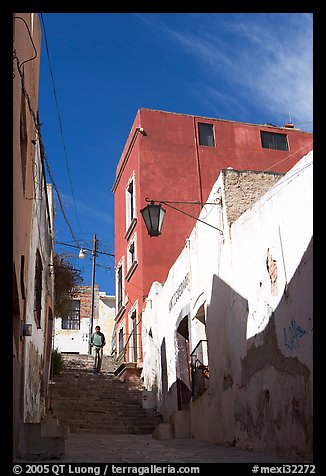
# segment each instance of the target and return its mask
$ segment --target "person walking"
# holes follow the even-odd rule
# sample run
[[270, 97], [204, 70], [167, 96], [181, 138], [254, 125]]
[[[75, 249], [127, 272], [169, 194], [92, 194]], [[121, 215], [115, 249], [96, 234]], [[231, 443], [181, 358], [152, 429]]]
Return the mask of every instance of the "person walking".
[[90, 340], [90, 344], [93, 349], [94, 347], [94, 363], [93, 370], [95, 373], [99, 373], [101, 369], [102, 360], [103, 356], [103, 347], [104, 347], [106, 343], [104, 334], [100, 331], [100, 326], [97, 325], [95, 328], [95, 332], [91, 334]]

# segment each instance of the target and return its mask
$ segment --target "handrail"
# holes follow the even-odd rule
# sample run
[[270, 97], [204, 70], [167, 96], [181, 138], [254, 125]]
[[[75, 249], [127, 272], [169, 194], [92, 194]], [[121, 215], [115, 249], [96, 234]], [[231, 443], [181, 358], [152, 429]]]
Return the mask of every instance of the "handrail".
[[191, 353], [190, 356], [192, 356], [199, 345], [201, 345], [202, 342], [204, 342], [208, 343], [208, 340], [206, 339], [201, 339], [195, 347]]

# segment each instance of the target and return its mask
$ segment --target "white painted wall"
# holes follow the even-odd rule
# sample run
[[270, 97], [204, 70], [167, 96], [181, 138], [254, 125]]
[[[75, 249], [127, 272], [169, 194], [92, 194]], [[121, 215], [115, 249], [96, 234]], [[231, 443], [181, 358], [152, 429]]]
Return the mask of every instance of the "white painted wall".
[[[194, 349], [201, 337], [202, 328], [194, 317], [203, 303], [206, 313], [210, 377], [208, 390], [190, 404], [192, 434], [196, 437], [223, 444], [230, 442], [242, 447], [282, 452], [295, 458], [311, 457], [312, 445], [312, 199], [312, 168], [313, 152], [300, 161], [249, 209], [230, 226], [227, 221], [223, 175], [219, 177], [213, 188], [208, 202], [222, 196], [222, 206], [206, 206], [199, 217], [223, 230], [223, 234], [197, 221], [185, 248], [171, 269], [164, 286], [154, 283], [150, 291], [143, 317], [144, 384], [148, 390], [154, 390], [157, 395], [157, 407], [167, 422], [176, 408], [176, 397], [173, 390], [176, 374], [175, 331], [182, 317], [189, 314], [190, 350]], [[191, 276], [189, 283], [173, 307], [169, 310], [169, 301], [187, 273]], [[277, 264], [277, 279], [273, 289], [266, 263], [268, 251]], [[164, 339], [166, 352], [167, 389], [162, 382], [162, 345]]]
[[78, 330], [62, 329], [62, 320], [59, 316], [59, 318], [55, 318], [55, 325], [54, 346], [59, 352], [68, 353], [88, 354], [89, 344], [89, 327], [90, 319], [86, 318], [80, 319], [80, 329]]
[[114, 329], [115, 307], [115, 296], [108, 295], [104, 292], [99, 292], [99, 318], [94, 320], [94, 330], [96, 325], [100, 325], [101, 331], [105, 336], [106, 344], [103, 350], [104, 355], [111, 355], [111, 351], [112, 335]]
[[[55, 325], [54, 348], [57, 348], [61, 352], [84, 354], [88, 354], [89, 344], [89, 327], [90, 319], [86, 318], [80, 318], [80, 330], [61, 329], [62, 323], [60, 318], [55, 318]], [[93, 331], [95, 330], [95, 326], [99, 325], [106, 338], [106, 345], [103, 352], [106, 355], [111, 355], [111, 342], [114, 323], [115, 311], [115, 296], [106, 295], [106, 292], [99, 292], [99, 301], [98, 318], [94, 316], [93, 325]]]

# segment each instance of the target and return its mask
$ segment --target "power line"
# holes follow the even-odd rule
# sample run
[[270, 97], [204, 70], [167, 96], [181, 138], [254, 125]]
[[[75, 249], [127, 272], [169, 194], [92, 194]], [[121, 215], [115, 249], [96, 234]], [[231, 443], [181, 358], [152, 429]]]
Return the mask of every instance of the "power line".
[[43, 17], [43, 13], [40, 14], [43, 26], [45, 43], [48, 61], [52, 83], [56, 106], [58, 117], [60, 130], [64, 151], [64, 155], [67, 168], [71, 191], [76, 215], [79, 229], [81, 234], [81, 229], [76, 204], [72, 183], [70, 172], [66, 147], [64, 138], [63, 131], [62, 123], [59, 109], [58, 100], [55, 87], [53, 71], [52, 70], [49, 51], [47, 38], [44, 20]]
[[[66, 243], [54, 240], [55, 243], [63, 245], [74, 248], [78, 248], [78, 249], [82, 248], [85, 252], [86, 251], [92, 252], [94, 250], [84, 247], [82, 247]], [[109, 253], [101, 251], [100, 251], [97, 249], [96, 253], [106, 255], [113, 257], [116, 255]]]
[[273, 165], [266, 169], [262, 171], [263, 173], [272, 169], [277, 165], [283, 162], [291, 157], [305, 148], [310, 146], [314, 143], [311, 141], [310, 143], [306, 144], [302, 147], [298, 149], [291, 154], [287, 156], [279, 161], [273, 164]]

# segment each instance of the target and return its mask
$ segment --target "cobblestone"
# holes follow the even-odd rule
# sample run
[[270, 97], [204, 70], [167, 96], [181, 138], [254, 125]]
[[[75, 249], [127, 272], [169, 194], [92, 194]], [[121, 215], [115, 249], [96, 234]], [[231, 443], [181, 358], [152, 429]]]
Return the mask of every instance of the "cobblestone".
[[261, 453], [230, 447], [221, 446], [193, 439], [182, 439], [156, 440], [150, 435], [107, 435], [71, 433], [66, 445], [66, 455], [64, 461], [70, 462], [127, 463], [254, 463], [287, 463], [292, 462], [271, 454]]

